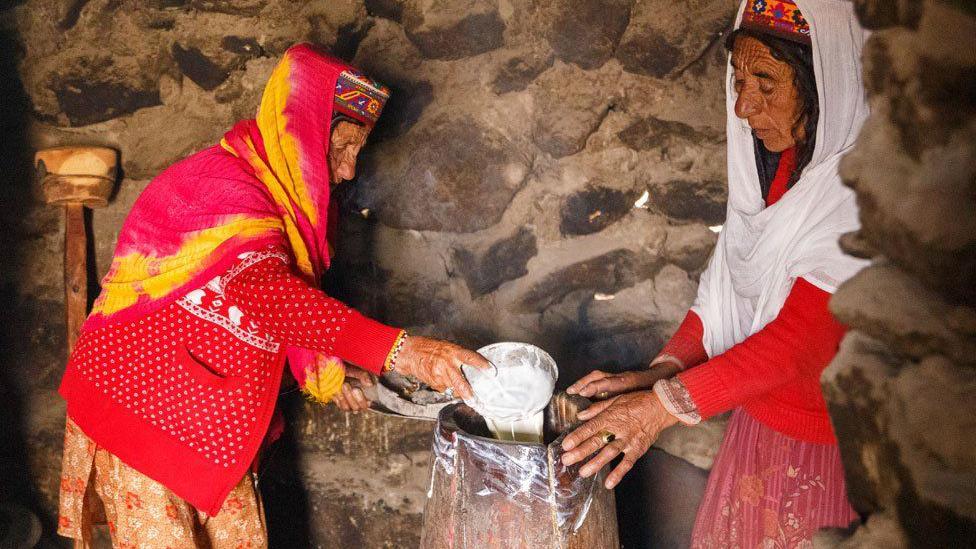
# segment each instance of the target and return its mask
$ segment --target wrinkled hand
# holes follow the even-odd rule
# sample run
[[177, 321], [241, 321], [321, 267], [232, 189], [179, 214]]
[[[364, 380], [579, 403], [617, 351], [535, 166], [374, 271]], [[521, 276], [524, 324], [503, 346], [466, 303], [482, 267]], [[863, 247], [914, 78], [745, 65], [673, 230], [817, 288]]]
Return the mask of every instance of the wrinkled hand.
[[448, 342], [417, 336], [409, 336], [400, 352], [395, 365], [396, 371], [416, 378], [438, 391], [443, 392], [450, 388], [456, 396], [466, 399], [472, 397], [472, 391], [460, 368], [464, 364], [482, 369], [490, 368], [488, 361], [477, 353]]
[[656, 381], [671, 377], [680, 371], [674, 364], [662, 364], [646, 370], [617, 373], [610, 373], [596, 370], [589, 373], [566, 389], [567, 394], [577, 394], [584, 397], [601, 399], [641, 389], [650, 389]]
[[370, 407], [370, 402], [362, 390], [362, 387], [368, 387], [375, 384], [375, 379], [369, 372], [347, 365], [346, 368], [346, 380], [343, 384], [340, 393], [333, 399], [339, 409], [346, 411], [364, 411]]
[[[608, 490], [614, 488], [656, 439], [662, 430], [679, 421], [665, 409], [653, 391], [639, 391], [624, 394], [595, 404], [579, 413], [578, 417], [586, 422], [566, 437], [561, 446], [566, 453], [561, 457], [564, 465], [573, 465], [599, 450], [598, 454], [581, 467], [580, 476], [587, 477], [595, 474], [620, 453], [624, 454], [623, 459], [607, 477], [605, 485]], [[601, 436], [602, 431], [612, 433], [615, 438], [607, 444]]]

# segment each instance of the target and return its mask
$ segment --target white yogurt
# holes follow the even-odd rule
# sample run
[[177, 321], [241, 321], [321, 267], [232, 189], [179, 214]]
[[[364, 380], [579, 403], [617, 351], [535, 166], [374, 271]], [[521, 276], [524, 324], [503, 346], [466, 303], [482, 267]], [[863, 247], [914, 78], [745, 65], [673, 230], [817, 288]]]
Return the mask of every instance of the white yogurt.
[[515, 440], [525, 442], [543, 442], [544, 409], [548, 404], [554, 391], [558, 370], [552, 357], [541, 349], [530, 344], [513, 342], [500, 342], [482, 348], [477, 351], [497, 367], [483, 370], [464, 365], [463, 370], [475, 394], [464, 402], [484, 417], [495, 438], [502, 440]]

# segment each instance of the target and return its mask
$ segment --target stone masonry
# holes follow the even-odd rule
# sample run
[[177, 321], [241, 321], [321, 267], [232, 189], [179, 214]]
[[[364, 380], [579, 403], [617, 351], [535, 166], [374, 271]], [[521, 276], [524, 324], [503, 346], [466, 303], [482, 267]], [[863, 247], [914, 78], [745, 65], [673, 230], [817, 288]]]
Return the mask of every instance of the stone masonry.
[[[2, 285], [11, 316], [3, 381], [23, 400], [12, 400], [13, 434], [27, 442], [16, 458], [30, 465], [36, 486], [23, 488], [47, 515], [49, 533], [56, 500], [64, 406], [55, 392], [64, 363], [60, 213], [37, 200], [28, 173], [30, 148], [77, 143], [105, 144], [120, 149], [125, 174], [111, 205], [92, 214], [96, 280], [107, 267], [120, 224], [139, 191], [164, 167], [218, 140], [234, 121], [253, 115], [265, 81], [281, 53], [294, 42], [308, 40], [324, 44], [392, 87], [394, 95], [362, 158], [359, 180], [340, 193], [344, 220], [340, 251], [327, 285], [337, 295], [381, 320], [474, 347], [503, 339], [538, 343], [556, 357], [563, 387], [593, 367], [617, 370], [645, 365], [679, 323], [695, 295], [696, 282], [725, 215], [724, 58], [720, 34], [731, 24], [735, 0], [339, 0], [300, 2], [285, 0], [14, 0], [0, 3], [4, 63], [20, 79], [4, 84], [13, 117], [5, 150], [16, 169], [4, 174], [3, 191], [15, 202], [2, 213], [6, 241]], [[306, 536], [322, 547], [416, 546], [425, 489], [429, 424], [379, 417], [351, 416], [303, 403], [293, 393], [282, 398], [291, 420], [291, 436], [261, 480], [270, 496], [301, 501], [307, 520], [278, 513], [276, 539], [283, 544]], [[660, 445], [700, 466], [709, 467], [721, 429], [720, 422], [664, 435]]]
[[863, 227], [841, 241], [849, 253], [873, 258], [873, 264], [841, 287], [830, 304], [836, 316], [853, 328], [842, 344], [841, 352], [824, 373], [822, 381], [843, 456], [850, 498], [856, 510], [869, 516], [867, 522], [848, 537], [834, 533], [819, 540], [824, 547], [976, 547], [976, 423], [976, 211], [976, 6], [964, 1], [888, 2], [861, 0], [855, 3], [864, 26], [876, 30], [864, 51], [865, 77], [872, 112], [855, 148], [843, 161], [840, 174], [857, 193]]

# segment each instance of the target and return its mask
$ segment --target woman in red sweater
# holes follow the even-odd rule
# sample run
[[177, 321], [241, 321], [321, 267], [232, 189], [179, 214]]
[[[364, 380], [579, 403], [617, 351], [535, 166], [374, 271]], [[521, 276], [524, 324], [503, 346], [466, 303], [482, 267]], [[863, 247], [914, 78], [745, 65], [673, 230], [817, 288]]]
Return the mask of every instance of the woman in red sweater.
[[470, 390], [460, 370], [462, 363], [487, 368], [484, 358], [447, 342], [412, 336], [366, 317], [317, 289], [328, 264], [336, 217], [329, 200], [331, 186], [354, 177], [357, 156], [388, 97], [388, 89], [311, 45], [290, 47], [268, 81], [256, 119], [239, 122], [219, 143], [170, 167], [149, 184], [127, 217], [102, 291], [70, 357], [60, 389], [68, 408], [60, 503], [59, 533], [87, 544], [92, 522], [107, 520], [115, 547], [263, 547], [268, 542], [252, 467], [262, 443], [274, 437], [275, 404], [285, 363], [310, 398], [326, 403], [342, 392], [347, 362], [375, 375], [391, 369], [415, 377], [437, 389], [467, 396]]
[[867, 112], [860, 84], [859, 56], [866, 33], [858, 26], [849, 4], [823, 0], [777, 1], [747, 0], [727, 44], [731, 52], [728, 96], [729, 200], [726, 222], [706, 271], [702, 274], [698, 298], [679, 329], [646, 371], [617, 374], [591, 372], [567, 391], [605, 399], [579, 415], [588, 422], [566, 438], [564, 463], [576, 463], [596, 453], [581, 469], [581, 476], [593, 475], [622, 452], [623, 460], [607, 477], [606, 486], [614, 487], [664, 428], [679, 423], [691, 425], [731, 409], [732, 417], [700, 506], [692, 538], [693, 547], [809, 547], [818, 528], [847, 525], [857, 517], [847, 501], [839, 453], [819, 386], [819, 374], [835, 354], [845, 329], [827, 312], [830, 293], [865, 264], [842, 254], [836, 243], [840, 235], [858, 227], [855, 199], [837, 175], [837, 162], [851, 145]]

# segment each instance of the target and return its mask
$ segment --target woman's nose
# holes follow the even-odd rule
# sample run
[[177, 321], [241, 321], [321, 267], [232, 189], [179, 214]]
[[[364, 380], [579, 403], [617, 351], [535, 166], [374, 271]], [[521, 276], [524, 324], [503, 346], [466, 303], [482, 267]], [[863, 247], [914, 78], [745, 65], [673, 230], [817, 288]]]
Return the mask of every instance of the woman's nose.
[[743, 90], [738, 96], [735, 103], [735, 112], [736, 116], [742, 119], [746, 119], [753, 116], [759, 112], [759, 102], [755, 96], [755, 93], [750, 90]]

